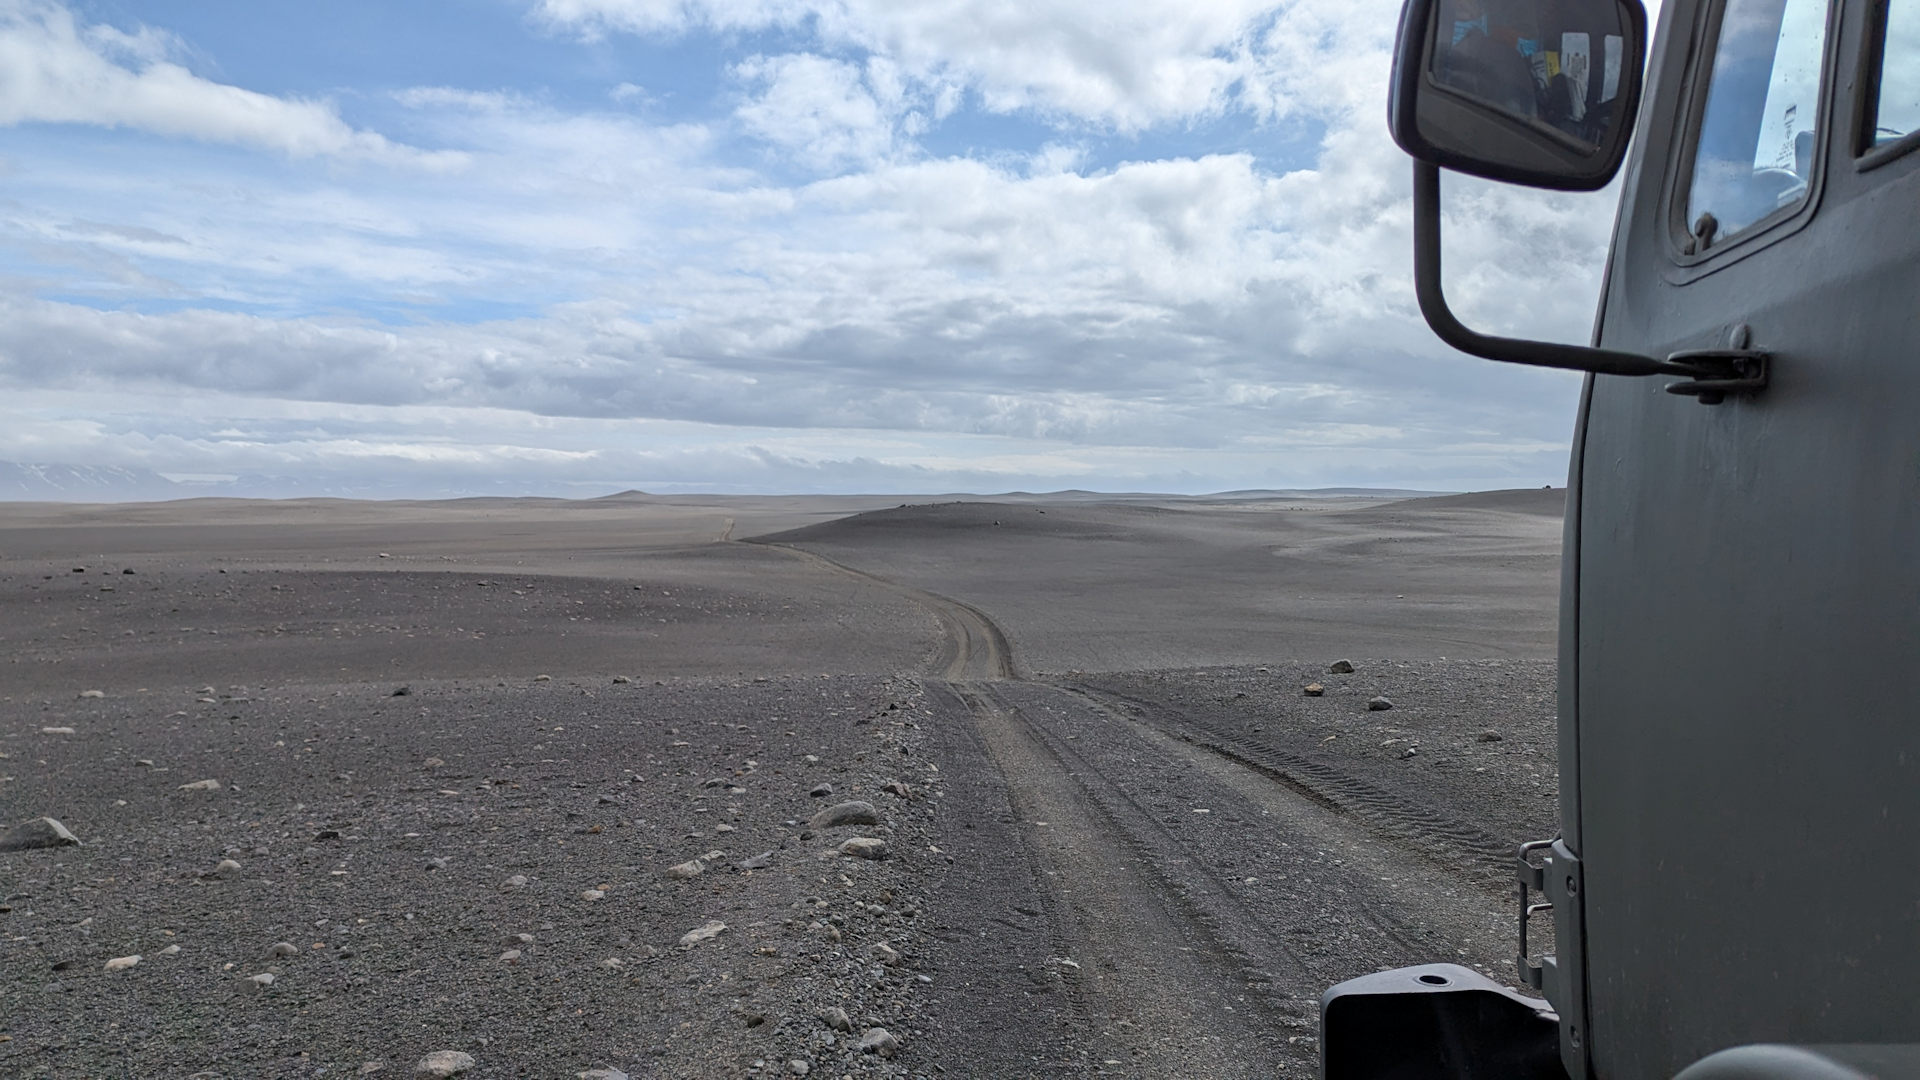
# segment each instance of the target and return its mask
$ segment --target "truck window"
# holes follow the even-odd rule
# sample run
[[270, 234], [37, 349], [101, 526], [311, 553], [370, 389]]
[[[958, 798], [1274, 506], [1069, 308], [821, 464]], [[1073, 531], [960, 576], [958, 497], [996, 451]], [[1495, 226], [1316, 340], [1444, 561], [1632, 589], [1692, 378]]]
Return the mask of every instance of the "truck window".
[[1920, 128], [1920, 4], [1910, 0], [1888, 0], [1877, 90], [1873, 134], [1868, 145], [1879, 145], [1896, 140]]
[[1827, 0], [1727, 0], [1723, 8], [1705, 108], [1696, 140], [1684, 220], [1689, 235], [1685, 247], [1690, 252], [1704, 252], [1779, 211], [1799, 205], [1806, 199], [1812, 174], [1827, 23]]

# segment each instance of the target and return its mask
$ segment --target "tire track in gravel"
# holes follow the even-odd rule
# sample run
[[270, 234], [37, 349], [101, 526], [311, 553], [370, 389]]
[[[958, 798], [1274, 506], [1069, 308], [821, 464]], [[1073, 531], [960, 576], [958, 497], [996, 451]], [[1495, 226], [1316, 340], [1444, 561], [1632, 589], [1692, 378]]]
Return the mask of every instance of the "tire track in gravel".
[[[1001, 629], [986, 614], [963, 602], [864, 572], [813, 552], [783, 544], [765, 543], [766, 547], [784, 551], [824, 569], [887, 589], [925, 609], [940, 622], [943, 632], [942, 653], [929, 674], [948, 682], [1006, 680], [1021, 678], [1015, 663], [1012, 646]], [[747, 543], [762, 543], [751, 539]]]
[[[1053, 739], [990, 683], [958, 683], [947, 688], [967, 705], [1006, 784], [1027, 842], [1041, 858], [1054, 899], [1049, 909], [1064, 949], [1058, 960], [1062, 975], [1085, 993], [1088, 1021], [1113, 1023], [1106, 1031], [1126, 1052], [1113, 1059], [1141, 1075], [1172, 1077], [1267, 1077], [1285, 1052], [1282, 1019], [1264, 993], [1276, 977], [1257, 963], [1258, 948], [1248, 947], [1247, 916], [1201, 864], [1174, 851], [1151, 826], [1151, 817], [1091, 763]], [[1303, 982], [1304, 970], [1281, 948], [1271, 948], [1267, 964], [1279, 963], [1290, 986]], [[1300, 1056], [1303, 1071], [1312, 1059]]]
[[[833, 571], [888, 588], [937, 618], [946, 641], [930, 668], [927, 686], [970, 718], [987, 767], [998, 773], [1012, 811], [1012, 845], [1033, 871], [1049, 950], [1048, 967], [1065, 991], [1070, 1023], [1083, 1026], [1082, 1060], [1090, 1053], [1134, 1074], [1173, 1077], [1308, 1075], [1316, 1068], [1317, 995], [1326, 985], [1362, 972], [1440, 957], [1496, 964], [1506, 958], [1504, 902], [1491, 903], [1486, 875], [1511, 857], [1503, 840], [1319, 763], [1211, 733], [1158, 705], [1070, 684], [1024, 680], [1007, 637], [987, 614], [959, 601], [869, 574], [797, 548], [771, 544]], [[1196, 840], [1152, 807], [1154, 777], [1172, 776], [1257, 827]], [[1254, 875], [1241, 880], [1210, 862], [1250, 864], [1275, 847], [1297, 849], [1275, 865], [1307, 888], [1277, 899]], [[1437, 873], [1406, 882], [1406, 846], [1433, 857]]]
[[1110, 714], [1130, 721], [1147, 723], [1173, 737], [1273, 779], [1302, 796], [1339, 813], [1350, 814], [1376, 830], [1424, 853], [1449, 872], [1468, 874], [1503, 892], [1510, 890], [1517, 842], [1494, 834], [1435, 807], [1401, 797], [1335, 767], [1273, 746], [1254, 744], [1210, 728], [1161, 704], [1105, 689], [1096, 690], [1063, 682], [1059, 688]]

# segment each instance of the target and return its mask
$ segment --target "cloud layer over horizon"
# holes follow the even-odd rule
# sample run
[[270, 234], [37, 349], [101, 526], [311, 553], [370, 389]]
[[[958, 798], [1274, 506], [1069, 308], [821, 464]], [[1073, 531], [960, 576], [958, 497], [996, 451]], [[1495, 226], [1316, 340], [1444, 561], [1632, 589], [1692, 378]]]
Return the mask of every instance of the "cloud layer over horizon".
[[[1383, 131], [1385, 81], [1395, 2], [1229, 0], [1200, 10], [1159, 0], [980, 0], [906, 5], [869, 0], [546, 0], [388, 9], [344, 2], [328, 28], [311, 12], [141, 4], [0, 1], [0, 459], [139, 466], [167, 473], [309, 475], [336, 486], [403, 478], [424, 491], [459, 491], [519, 476], [531, 492], [586, 482], [673, 490], [868, 491], [1532, 486], [1561, 480], [1578, 380], [1450, 355], [1420, 322], [1411, 291], [1408, 165]], [[1448, 185], [1450, 293], [1465, 315], [1491, 329], [1573, 340], [1586, 336], [1613, 214], [1613, 195], [1556, 196], [1461, 181]], [[356, 34], [364, 49], [334, 48], [328, 33]]]

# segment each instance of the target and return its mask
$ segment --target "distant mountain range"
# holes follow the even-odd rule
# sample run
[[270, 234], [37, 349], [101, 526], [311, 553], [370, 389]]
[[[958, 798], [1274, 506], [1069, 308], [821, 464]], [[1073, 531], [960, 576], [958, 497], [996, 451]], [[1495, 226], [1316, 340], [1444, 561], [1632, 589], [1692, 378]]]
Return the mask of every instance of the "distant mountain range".
[[175, 480], [156, 472], [140, 468], [62, 464], [32, 464], [0, 461], [0, 501], [89, 502], [140, 502], [212, 497], [277, 499], [320, 497], [351, 499], [454, 498], [478, 495], [517, 496], [526, 492], [511, 480], [502, 480], [492, 491], [478, 491], [469, 486], [433, 491], [405, 481], [360, 480], [344, 482], [334, 478], [308, 478], [254, 474], [215, 479]]
[[153, 500], [185, 497], [182, 486], [150, 470], [122, 467], [0, 462], [0, 500], [95, 502]]
[[[175, 480], [143, 468], [62, 464], [31, 464], [0, 461], [0, 501], [89, 502], [159, 501], [203, 497], [252, 498], [334, 497], [339, 498], [455, 498], [485, 495], [510, 497], [531, 494], [510, 480], [503, 480], [493, 490], [481, 491], [469, 487], [423, 492], [418, 485], [374, 481], [347, 482], [249, 474], [228, 479]], [[913, 496], [917, 499], [929, 498], [1012, 502], [1243, 501], [1297, 498], [1408, 498], [1449, 493], [1383, 488], [1338, 487], [1311, 489], [1250, 489], [1202, 495], [1101, 492], [1070, 490], [1042, 493], [1014, 492], [985, 495], [970, 493]], [[629, 490], [600, 498], [672, 501], [703, 498], [695, 495], [655, 496]], [[591, 497], [585, 491], [571, 497]]]

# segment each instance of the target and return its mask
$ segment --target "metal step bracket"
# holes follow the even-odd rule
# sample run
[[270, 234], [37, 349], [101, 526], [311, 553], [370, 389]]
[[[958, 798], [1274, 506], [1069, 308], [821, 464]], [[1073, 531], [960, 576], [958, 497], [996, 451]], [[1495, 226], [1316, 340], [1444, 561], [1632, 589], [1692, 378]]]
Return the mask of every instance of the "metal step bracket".
[[1531, 858], [1534, 852], [1551, 849], [1555, 841], [1551, 839], [1522, 843], [1517, 853], [1516, 874], [1518, 882], [1518, 916], [1516, 966], [1520, 982], [1533, 989], [1542, 990], [1544, 980], [1544, 964], [1529, 957], [1529, 924], [1534, 916], [1552, 910], [1552, 902], [1532, 903], [1532, 894], [1546, 892], [1547, 871], [1552, 859], [1537, 863]]

